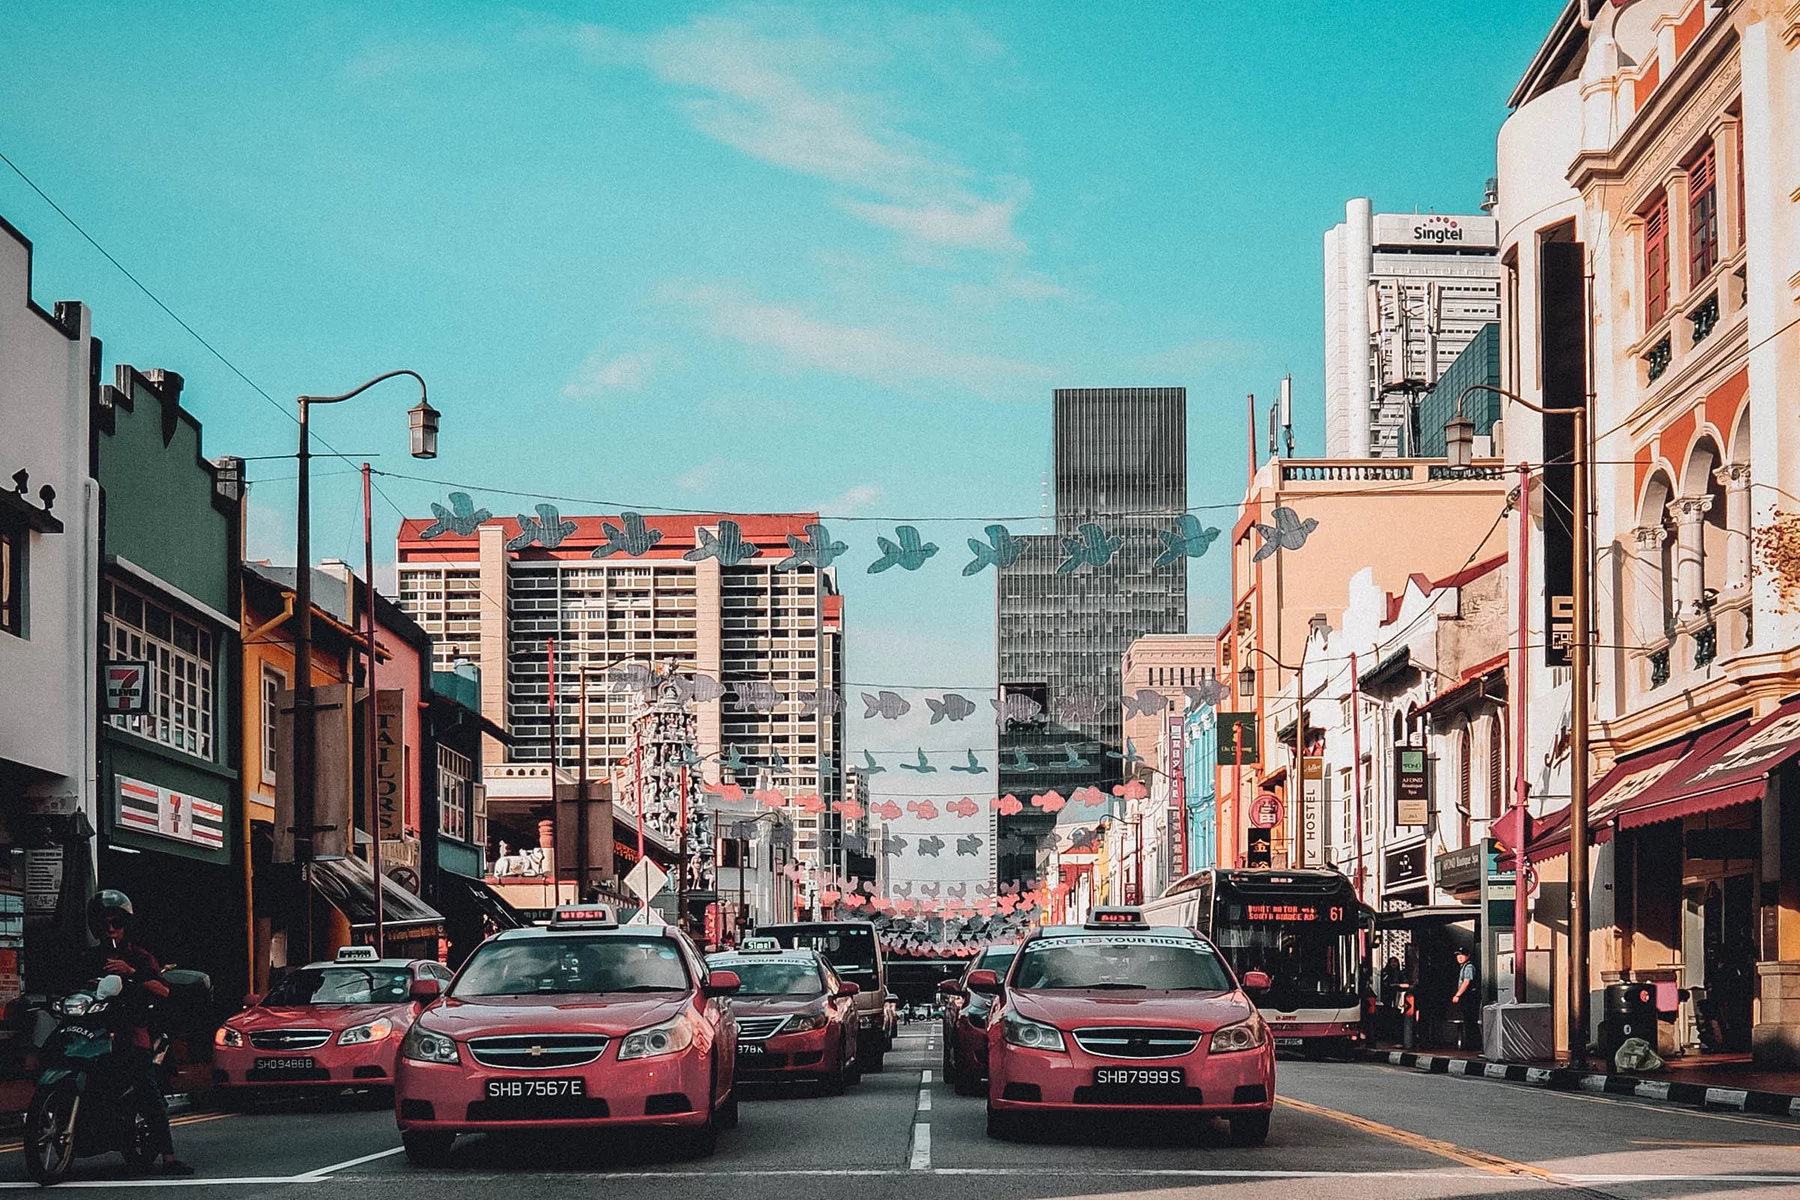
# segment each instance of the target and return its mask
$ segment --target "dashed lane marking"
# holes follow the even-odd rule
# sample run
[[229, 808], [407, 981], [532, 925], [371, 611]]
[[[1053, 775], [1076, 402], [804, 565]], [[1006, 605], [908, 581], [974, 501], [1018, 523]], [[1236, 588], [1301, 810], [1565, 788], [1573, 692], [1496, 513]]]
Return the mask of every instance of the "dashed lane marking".
[[931, 1170], [931, 1126], [927, 1123], [916, 1123], [913, 1128], [913, 1139], [909, 1166], [912, 1171]]
[[923, 1069], [921, 1082], [925, 1084], [930, 1084], [932, 1081], [932, 1073], [931, 1069]]
[[922, 1088], [920, 1089], [917, 1107], [917, 1111], [922, 1112], [929, 1112], [932, 1106], [931, 1101], [931, 1094], [928, 1089]]

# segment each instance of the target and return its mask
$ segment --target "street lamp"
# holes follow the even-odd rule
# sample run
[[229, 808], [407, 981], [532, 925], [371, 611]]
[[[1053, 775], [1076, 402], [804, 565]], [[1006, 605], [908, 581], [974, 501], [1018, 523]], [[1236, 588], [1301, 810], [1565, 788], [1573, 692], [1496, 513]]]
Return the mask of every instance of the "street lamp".
[[[296, 511], [295, 617], [292, 744], [295, 860], [302, 868], [301, 912], [303, 945], [301, 962], [309, 960], [312, 950], [311, 896], [306, 892], [305, 866], [313, 859], [314, 834], [321, 831], [314, 823], [315, 751], [315, 706], [311, 676], [312, 642], [312, 586], [310, 560], [310, 410], [313, 405], [347, 401], [383, 381], [404, 375], [419, 383], [420, 403], [410, 411], [411, 451], [415, 458], [435, 458], [439, 413], [428, 404], [426, 382], [414, 371], [404, 369], [383, 373], [342, 394], [326, 396], [299, 395]], [[374, 884], [377, 906], [381, 898], [381, 880], [377, 871]], [[373, 646], [371, 642], [369, 688], [373, 691]], [[379, 855], [379, 821], [375, 829], [376, 859]]]
[[[1464, 416], [1464, 399], [1473, 392], [1486, 391], [1505, 397], [1544, 417], [1568, 417], [1572, 424], [1572, 560], [1571, 600], [1573, 609], [1570, 660], [1571, 675], [1570, 858], [1569, 1046], [1572, 1064], [1584, 1065], [1587, 1058], [1589, 988], [1588, 975], [1589, 904], [1588, 899], [1588, 762], [1591, 689], [1591, 632], [1589, 563], [1591, 540], [1586, 406], [1549, 409], [1495, 385], [1469, 384], [1458, 396], [1455, 418], [1446, 425], [1446, 444], [1451, 467], [1467, 468], [1472, 460], [1473, 426]], [[1522, 894], [1525, 878], [1525, 848], [1520, 846], [1514, 887]], [[1514, 928], [1515, 954], [1521, 953], [1524, 928]], [[1527, 519], [1521, 492], [1521, 520]]]

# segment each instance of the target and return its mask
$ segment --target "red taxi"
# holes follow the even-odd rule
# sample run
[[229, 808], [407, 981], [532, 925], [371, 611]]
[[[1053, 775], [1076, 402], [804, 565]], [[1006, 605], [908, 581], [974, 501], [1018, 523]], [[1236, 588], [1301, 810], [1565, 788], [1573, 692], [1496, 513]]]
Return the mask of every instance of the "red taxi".
[[816, 1079], [835, 1094], [861, 1079], [862, 1069], [857, 1059], [859, 1020], [854, 998], [861, 991], [857, 984], [841, 980], [819, 951], [808, 949], [783, 950], [774, 939], [750, 938], [742, 950], [708, 956], [709, 968], [734, 972], [742, 985], [732, 1001], [738, 1037], [736, 1052], [737, 1072], [741, 1079]]
[[981, 1094], [987, 1075], [987, 1023], [995, 1002], [992, 995], [969, 991], [967, 985], [968, 977], [976, 970], [989, 970], [1000, 976], [1005, 975], [1018, 948], [1016, 944], [985, 947], [970, 963], [961, 980], [945, 980], [938, 989], [943, 998], [943, 1075], [959, 1095], [971, 1096]]
[[345, 947], [335, 961], [310, 964], [290, 973], [263, 997], [251, 997], [246, 1010], [227, 1019], [215, 1033], [212, 1077], [216, 1086], [237, 1093], [303, 1087], [390, 1086], [394, 1078], [397, 1047], [420, 1009], [413, 992], [420, 981], [446, 982], [451, 972], [432, 960], [380, 959], [373, 947]]
[[1271, 1033], [1246, 991], [1267, 988], [1267, 977], [1251, 971], [1241, 986], [1209, 940], [1183, 927], [1149, 927], [1136, 908], [1096, 908], [1085, 927], [1043, 927], [1023, 940], [1004, 982], [990, 969], [970, 973], [969, 989], [998, 998], [988, 1025], [988, 1133], [997, 1138], [1011, 1137], [1026, 1124], [1050, 1114], [1118, 1112], [1227, 1118], [1234, 1143], [1256, 1144], [1266, 1140], [1275, 1094], [1275, 1055]]
[[521, 1130], [580, 1130], [660, 1128], [679, 1132], [691, 1153], [711, 1154], [719, 1128], [735, 1124], [735, 1030], [728, 998], [740, 982], [730, 970], [709, 971], [690, 938], [669, 926], [619, 925], [608, 906], [590, 905], [557, 909], [549, 926], [503, 931], [476, 948], [444, 995], [424, 1010], [400, 1046], [394, 1109], [409, 1162], [428, 1165], [446, 1162], [458, 1133]]

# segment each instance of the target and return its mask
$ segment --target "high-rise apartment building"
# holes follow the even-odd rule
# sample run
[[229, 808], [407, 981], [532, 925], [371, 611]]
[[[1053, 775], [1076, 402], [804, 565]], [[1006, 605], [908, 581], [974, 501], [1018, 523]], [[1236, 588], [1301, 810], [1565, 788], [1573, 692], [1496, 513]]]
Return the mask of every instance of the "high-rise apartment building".
[[1369, 199], [1357, 198], [1347, 203], [1345, 221], [1324, 234], [1325, 397], [1327, 458], [1412, 457], [1419, 452], [1418, 402], [1485, 325], [1498, 319], [1500, 266], [1496, 253], [1499, 233], [1494, 218], [1484, 215], [1374, 214]]
[[[397, 540], [400, 605], [432, 635], [440, 668], [465, 658], [481, 666], [482, 712], [511, 732], [510, 746], [489, 739], [484, 752], [488, 763], [555, 763], [575, 775], [585, 745], [589, 778], [615, 777], [626, 797], [646, 703], [625, 672], [646, 667], [687, 682], [681, 706], [692, 715], [692, 743], [707, 779], [781, 788], [794, 796], [816, 791], [828, 806], [822, 814], [792, 810], [801, 862], [839, 871], [837, 813], [828, 805], [841, 798], [843, 719], [835, 703], [803, 700], [801, 692], [841, 692], [844, 606], [831, 569], [776, 567], [790, 552], [786, 536], [804, 537], [816, 514], [650, 516], [639, 528], [623, 517], [553, 519], [552, 546], [522, 537], [519, 520], [492, 517], [465, 534], [422, 519], [404, 520]], [[722, 534], [729, 559], [751, 549], [755, 555], [725, 566], [716, 553], [696, 560], [687, 557]], [[498, 838], [507, 825], [503, 804], [489, 812]], [[743, 549], [731, 553], [733, 523]]]
[[[1109, 786], [1121, 775], [1117, 754], [1121, 749], [1120, 662], [1125, 649], [1141, 634], [1184, 632], [1187, 612], [1186, 558], [1157, 566], [1165, 544], [1156, 534], [1170, 530], [1186, 508], [1185, 388], [1058, 388], [1053, 396], [1054, 533], [1027, 536], [1017, 560], [997, 573], [998, 678], [1007, 696], [1027, 696], [1040, 710], [1029, 718], [1004, 720], [999, 737], [999, 789], [1023, 797], [1054, 788], [1065, 796], [1082, 786]], [[1036, 881], [1040, 845], [1057, 818], [1031, 806], [994, 822], [995, 879]]]

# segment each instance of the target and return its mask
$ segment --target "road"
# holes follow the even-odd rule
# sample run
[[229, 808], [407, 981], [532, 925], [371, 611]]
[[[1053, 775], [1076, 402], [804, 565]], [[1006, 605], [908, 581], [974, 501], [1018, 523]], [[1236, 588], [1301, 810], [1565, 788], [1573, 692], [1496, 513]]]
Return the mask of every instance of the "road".
[[[957, 1097], [940, 1079], [936, 1026], [909, 1026], [887, 1067], [840, 1098], [793, 1090], [747, 1089], [739, 1128], [724, 1135], [713, 1158], [683, 1162], [649, 1138], [609, 1140], [591, 1145], [464, 1139], [445, 1171], [415, 1171], [403, 1160], [390, 1112], [335, 1103], [184, 1117], [175, 1132], [179, 1152], [201, 1170], [193, 1180], [130, 1179], [113, 1156], [83, 1161], [78, 1178], [84, 1192], [125, 1194], [147, 1188], [200, 1189], [209, 1200], [355, 1193], [359, 1200], [524, 1196], [538, 1200], [603, 1194], [613, 1200], [889, 1200], [1021, 1200], [1097, 1196], [1136, 1200], [1302, 1200], [1341, 1197], [1387, 1200], [1570, 1197], [1800, 1197], [1800, 1123], [1730, 1114], [1710, 1114], [1615, 1099], [1429, 1076], [1374, 1064], [1282, 1062], [1278, 1070], [1279, 1106], [1267, 1146], [1231, 1148], [1223, 1133], [1096, 1123], [1052, 1131], [1027, 1144], [989, 1141], [981, 1100]], [[15, 1149], [6, 1155], [0, 1188], [26, 1188]]]

